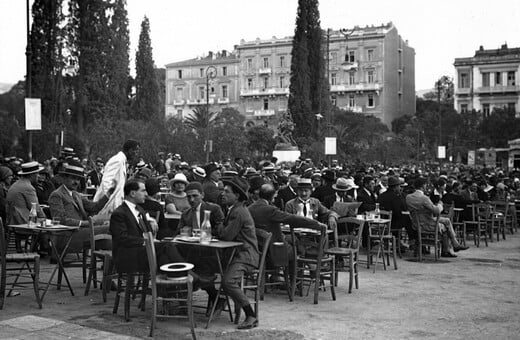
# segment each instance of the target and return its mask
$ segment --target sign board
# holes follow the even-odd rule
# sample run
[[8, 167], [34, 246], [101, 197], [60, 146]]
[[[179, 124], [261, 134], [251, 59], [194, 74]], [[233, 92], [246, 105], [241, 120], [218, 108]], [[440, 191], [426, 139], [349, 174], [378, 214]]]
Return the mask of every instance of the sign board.
[[469, 151], [468, 152], [468, 166], [475, 166], [475, 151], [471, 150]]
[[441, 159], [445, 159], [446, 157], [446, 146], [438, 146], [438, 158]]
[[336, 137], [325, 137], [325, 155], [335, 155], [337, 151], [336, 150]]
[[26, 130], [41, 130], [41, 99], [37, 98], [25, 98], [25, 114]]

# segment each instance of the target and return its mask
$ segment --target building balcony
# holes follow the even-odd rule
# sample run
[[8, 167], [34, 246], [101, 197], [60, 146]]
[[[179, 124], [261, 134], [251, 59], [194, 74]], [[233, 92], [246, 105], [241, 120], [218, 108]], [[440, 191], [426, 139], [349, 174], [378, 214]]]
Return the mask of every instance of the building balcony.
[[253, 115], [256, 117], [264, 117], [271, 116], [275, 115], [275, 110], [271, 109], [269, 110], [255, 110], [253, 111]]
[[455, 95], [467, 95], [471, 94], [471, 88], [456, 88], [455, 91]]
[[187, 103], [189, 105], [203, 105], [210, 104], [210, 105], [214, 103], [213, 97], [212, 99], [211, 97], [207, 103], [206, 99], [199, 99], [189, 100], [188, 98]]
[[475, 93], [478, 94], [492, 94], [501, 93], [516, 92], [520, 92], [520, 86], [510, 85], [496, 85], [498, 86], [486, 87], [479, 87], [475, 89]]
[[289, 88], [268, 88], [264, 89], [244, 89], [240, 91], [240, 96], [244, 97], [251, 96], [282, 95], [288, 95], [289, 93]]
[[182, 99], [178, 99], [180, 100], [174, 100], [173, 103], [174, 106], [180, 106], [184, 105], [185, 101]]
[[268, 68], [259, 68], [258, 73], [261, 74], [271, 74], [271, 68], [267, 67]]
[[357, 69], [359, 67], [358, 62], [345, 62], [343, 63], [342, 64], [342, 68], [345, 72], [346, 71], [353, 69]]
[[340, 108], [340, 109], [357, 113], [362, 113], [363, 111], [362, 107], [360, 106], [343, 106], [338, 108]]
[[331, 85], [330, 87], [330, 91], [333, 92], [347, 92], [368, 91], [378, 91], [382, 89], [382, 86], [378, 83], [362, 83], [364, 84], [342, 85]]
[[218, 98], [218, 101], [217, 99], [218, 104], [229, 104], [230, 101], [229, 98]]

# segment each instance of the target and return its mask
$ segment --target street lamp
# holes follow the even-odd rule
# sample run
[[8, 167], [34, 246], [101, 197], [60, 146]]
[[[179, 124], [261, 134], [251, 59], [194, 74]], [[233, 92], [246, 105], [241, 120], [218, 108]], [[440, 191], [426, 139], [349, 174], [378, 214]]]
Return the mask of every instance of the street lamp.
[[[27, 35], [26, 58], [26, 74], [27, 72], [26, 79], [26, 98], [32, 98], [31, 77], [31, 58], [32, 52], [30, 30], [30, 9], [29, 0], [26, 0], [26, 25]], [[32, 131], [28, 129], [28, 159], [32, 161]]]
[[210, 122], [209, 99], [209, 90], [210, 80], [216, 77], [217, 70], [215, 66], [208, 66], [205, 73], [206, 75], [206, 131], [206, 139], [205, 143], [206, 155], [206, 163], [209, 163], [209, 155], [212, 150], [212, 142], [210, 139]]

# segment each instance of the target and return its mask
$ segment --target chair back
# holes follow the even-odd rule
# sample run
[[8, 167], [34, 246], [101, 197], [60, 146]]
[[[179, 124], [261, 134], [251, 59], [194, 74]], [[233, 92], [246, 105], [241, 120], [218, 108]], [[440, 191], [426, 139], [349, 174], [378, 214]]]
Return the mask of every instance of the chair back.
[[[327, 235], [327, 227], [326, 225], [322, 225], [319, 230], [317, 230], [319, 233], [319, 238], [317, 241], [317, 247], [318, 251], [317, 252], [316, 257], [318, 261], [318, 266], [321, 262], [322, 257], [323, 259], [324, 253], [324, 248]], [[296, 260], [297, 256], [297, 248], [295, 245], [297, 244], [296, 239], [295, 233], [293, 225], [290, 225], [291, 241], [292, 239], [294, 259], [295, 258]], [[314, 258], [314, 256], [311, 257]]]
[[0, 219], [0, 256], [2, 271], [5, 267], [5, 256], [7, 252], [7, 245], [9, 236], [5, 232], [3, 222], [1, 216]]
[[152, 282], [155, 286], [155, 281], [157, 273], [157, 265], [156, 254], [153, 235], [151, 231], [150, 231], [143, 234], [145, 241], [145, 246], [148, 259], [148, 260], [150, 275]]
[[104, 216], [94, 218], [89, 216], [90, 240], [90, 245], [91, 251], [103, 249], [104, 250], [112, 250], [112, 236], [109, 230], [109, 218]]
[[264, 274], [265, 264], [266, 258], [269, 248], [271, 242], [272, 234], [272, 233], [266, 231], [261, 229], [255, 228], [255, 229], [257, 240], [262, 240], [259, 243], [263, 244], [262, 251], [260, 258], [258, 269], [258, 275], [257, 279], [258, 281], [258, 285], [260, 285], [260, 282]]

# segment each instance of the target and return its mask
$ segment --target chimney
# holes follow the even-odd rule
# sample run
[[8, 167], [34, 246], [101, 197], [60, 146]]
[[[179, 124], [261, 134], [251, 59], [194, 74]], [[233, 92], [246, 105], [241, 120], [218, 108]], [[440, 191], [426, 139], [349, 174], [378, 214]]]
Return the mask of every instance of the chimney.
[[483, 45], [480, 45], [479, 50], [479, 51], [483, 51], [484, 49]]
[[213, 57], [213, 52], [211, 51], [208, 52], [208, 56], [211, 60]]
[[227, 51], [226, 50], [222, 50], [222, 54], [221, 52], [222, 57], [227, 57]]

